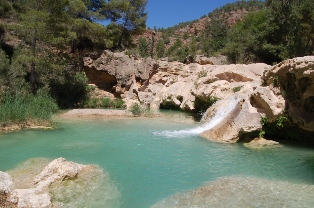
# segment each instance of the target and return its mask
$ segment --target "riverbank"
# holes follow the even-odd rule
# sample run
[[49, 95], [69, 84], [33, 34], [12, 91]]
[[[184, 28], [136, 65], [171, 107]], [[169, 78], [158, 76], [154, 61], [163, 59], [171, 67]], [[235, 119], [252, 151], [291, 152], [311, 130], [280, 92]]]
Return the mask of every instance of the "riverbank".
[[16, 123], [8, 124], [1, 126], [0, 127], [0, 133], [5, 133], [9, 132], [22, 130], [27, 129], [53, 129], [53, 122], [49, 121], [44, 121], [46, 122], [34, 122]]

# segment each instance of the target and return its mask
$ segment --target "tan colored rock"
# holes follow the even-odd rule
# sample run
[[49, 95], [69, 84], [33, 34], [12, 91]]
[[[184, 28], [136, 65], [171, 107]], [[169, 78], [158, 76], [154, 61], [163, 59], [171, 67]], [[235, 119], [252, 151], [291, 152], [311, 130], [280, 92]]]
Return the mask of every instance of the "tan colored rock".
[[228, 61], [227, 62], [227, 57], [222, 55], [218, 55], [220, 56], [209, 57], [209, 59], [213, 64], [214, 65], [226, 65]]
[[202, 65], [209, 65], [207, 64], [213, 65], [212, 61], [209, 59], [211, 58], [209, 58], [204, 55], [197, 55], [194, 60], [194, 62], [199, 64]]
[[310, 131], [314, 131], [314, 63], [314, 56], [307, 56], [305, 57], [300, 57], [284, 61], [276, 65], [269, 70], [265, 71], [265, 75], [263, 77], [264, 82], [273, 92], [277, 97], [281, 96], [285, 98], [285, 107], [286, 111], [294, 124], [305, 130]]
[[8, 197], [11, 193], [12, 186], [13, 184], [12, 177], [7, 173], [0, 171], [0, 207], [12, 207], [10, 208], [16, 207], [16, 204], [12, 203], [8, 201]]
[[208, 110], [207, 114], [210, 113], [210, 115], [205, 118], [207, 122], [214, 122], [214, 125], [210, 128], [202, 133], [201, 136], [205, 138], [213, 141], [229, 143], [233, 143], [238, 141], [241, 134], [259, 130], [261, 130], [262, 127], [260, 123], [261, 114], [252, 110], [252, 107], [249, 102], [244, 99], [240, 97], [232, 97], [227, 99], [221, 100], [217, 102], [210, 108]]
[[4, 172], [0, 171], [0, 194], [9, 194], [11, 192], [11, 188], [10, 188], [13, 184], [12, 177], [8, 174]]
[[254, 138], [251, 142], [243, 144], [247, 147], [256, 149], [268, 147], [280, 147], [282, 146], [278, 144], [280, 143], [272, 140], [267, 140], [264, 138]]
[[139, 82], [141, 82], [149, 79], [154, 72], [158, 66], [156, 62], [152, 58], [143, 59], [139, 59], [135, 57], [125, 55], [123, 52], [119, 53], [113, 53], [106, 50], [98, 59], [94, 60], [89, 57], [85, 57], [84, 60], [85, 73], [91, 82], [101, 89], [108, 91], [122, 92], [127, 89], [132, 85], [134, 76]]
[[280, 114], [284, 111], [286, 105], [285, 104], [286, 101], [284, 99], [281, 95], [275, 95], [274, 92], [267, 87], [259, 87], [252, 93], [250, 101], [253, 106], [259, 111], [257, 112], [263, 113], [266, 115], [271, 122], [275, 121]]
[[51, 184], [56, 182], [57, 181], [62, 181], [68, 179], [75, 178], [79, 173], [83, 169], [87, 167], [87, 166], [67, 161], [63, 158], [59, 158], [54, 160], [46, 166], [42, 172], [34, 178], [33, 182], [36, 186], [37, 184], [37, 189], [42, 190], [47, 189]]
[[44, 208], [51, 207], [51, 199], [48, 193], [39, 193], [37, 189], [17, 189], [13, 191], [12, 192], [9, 199], [10, 202], [18, 205], [18, 208], [31, 208], [29, 207], [36, 208]]

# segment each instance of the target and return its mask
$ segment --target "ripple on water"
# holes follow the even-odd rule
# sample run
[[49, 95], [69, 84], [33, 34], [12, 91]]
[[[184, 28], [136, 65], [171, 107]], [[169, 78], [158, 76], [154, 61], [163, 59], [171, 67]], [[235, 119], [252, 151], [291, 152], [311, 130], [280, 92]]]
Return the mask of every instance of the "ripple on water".
[[292, 207], [290, 208], [300, 207], [307, 208], [314, 207], [314, 185], [296, 184], [285, 182], [268, 180], [255, 178], [233, 177], [225, 177], [217, 180], [191, 191], [179, 193], [163, 200], [160, 202], [152, 206], [152, 208], [165, 208], [170, 207], [174, 208], [179, 207], [213, 207], [217, 208], [224, 207], [239, 207], [243, 208], [256, 207]]

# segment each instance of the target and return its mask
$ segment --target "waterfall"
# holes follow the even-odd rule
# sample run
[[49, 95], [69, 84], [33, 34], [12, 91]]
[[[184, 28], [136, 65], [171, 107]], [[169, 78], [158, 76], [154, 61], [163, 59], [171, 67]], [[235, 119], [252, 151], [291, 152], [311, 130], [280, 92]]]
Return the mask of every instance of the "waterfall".
[[170, 131], [155, 132], [156, 135], [159, 135], [164, 136], [170, 138], [185, 137], [189, 136], [198, 135], [207, 130], [211, 129], [217, 125], [222, 121], [234, 110], [238, 103], [239, 103], [240, 99], [239, 97], [234, 96], [223, 100], [217, 101], [220, 102], [215, 104], [219, 104], [219, 108], [208, 122], [203, 124], [202, 125], [195, 128], [189, 129]]

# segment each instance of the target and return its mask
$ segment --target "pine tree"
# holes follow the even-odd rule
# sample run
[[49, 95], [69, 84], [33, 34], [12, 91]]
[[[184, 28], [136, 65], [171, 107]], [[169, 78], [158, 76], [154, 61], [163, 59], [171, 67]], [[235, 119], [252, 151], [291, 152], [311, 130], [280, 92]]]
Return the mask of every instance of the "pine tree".
[[141, 34], [146, 28], [146, 24], [147, 14], [145, 10], [147, 2], [147, 0], [112, 0], [107, 3], [107, 14], [110, 19], [118, 25], [120, 26], [120, 31], [119, 40], [116, 47], [123, 48], [128, 47], [131, 43], [131, 35]]
[[159, 39], [156, 46], [156, 50], [157, 56], [158, 58], [162, 58], [163, 57], [165, 52], [165, 48], [163, 39]]
[[140, 56], [145, 58], [149, 56], [148, 52], [148, 48], [149, 48], [147, 40], [144, 38], [140, 38], [138, 44], [138, 48]]

